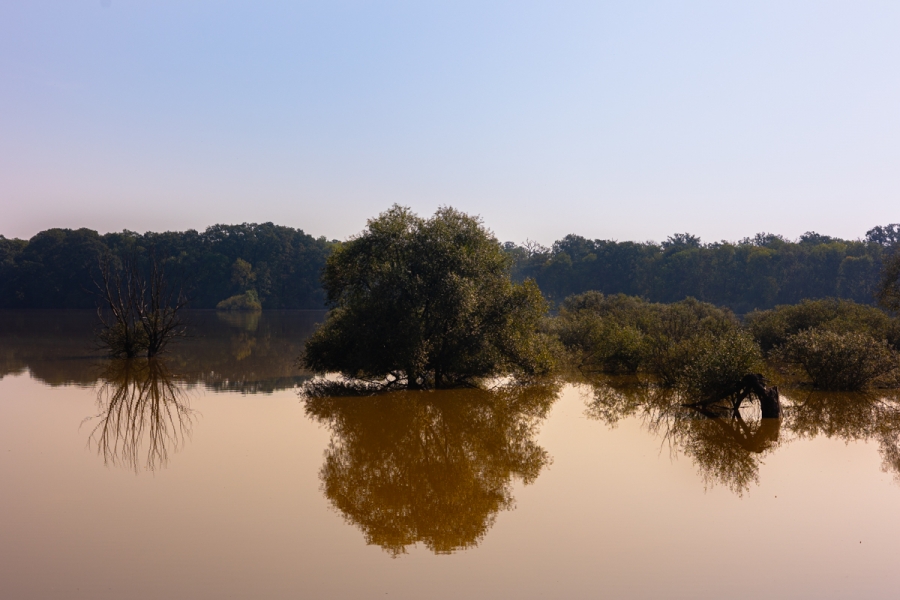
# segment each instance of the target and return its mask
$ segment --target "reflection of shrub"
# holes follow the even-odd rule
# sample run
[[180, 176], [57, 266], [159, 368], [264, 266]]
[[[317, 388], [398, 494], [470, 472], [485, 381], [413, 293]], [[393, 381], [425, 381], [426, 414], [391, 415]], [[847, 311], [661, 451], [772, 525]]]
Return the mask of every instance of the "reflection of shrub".
[[747, 316], [747, 327], [766, 353], [774, 348], [787, 342], [788, 338], [802, 331], [813, 328], [841, 333], [856, 332], [866, 333], [877, 339], [887, 339], [890, 345], [896, 348], [900, 345], [900, 323], [875, 307], [859, 304], [849, 300], [824, 299], [820, 300], [805, 300], [796, 305], [782, 305], [770, 310], [753, 312]]
[[217, 310], [236, 311], [261, 311], [262, 307], [256, 290], [249, 290], [243, 294], [232, 296], [220, 302], [216, 306]]
[[801, 365], [816, 387], [829, 390], [856, 390], [865, 388], [895, 370], [898, 365], [897, 356], [885, 341], [877, 341], [869, 334], [858, 332], [840, 333], [818, 329], [809, 329], [790, 337], [785, 345], [777, 352], [777, 357], [787, 362]]
[[696, 340], [688, 363], [679, 376], [678, 385], [689, 397], [701, 400], [719, 395], [746, 375], [761, 370], [762, 358], [760, 348], [746, 332], [733, 331], [722, 336], [708, 335]]

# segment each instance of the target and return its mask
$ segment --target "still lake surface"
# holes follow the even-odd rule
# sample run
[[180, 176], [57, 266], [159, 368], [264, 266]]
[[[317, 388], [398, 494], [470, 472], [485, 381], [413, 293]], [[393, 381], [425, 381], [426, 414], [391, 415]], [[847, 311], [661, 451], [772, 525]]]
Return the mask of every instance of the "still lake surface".
[[367, 398], [302, 398], [299, 391], [309, 376], [295, 366], [303, 341], [325, 314], [312, 311], [266, 312], [258, 316], [192, 312], [193, 337], [180, 341], [163, 361], [123, 363], [104, 360], [93, 347], [91, 312], [0, 311], [0, 596], [13, 599], [110, 598], [889, 598], [900, 588], [900, 401], [894, 396], [791, 393], [782, 421], [761, 420], [750, 408], [741, 419], [714, 419], [666, 409], [650, 392], [614, 379], [513, 390], [400, 393]]

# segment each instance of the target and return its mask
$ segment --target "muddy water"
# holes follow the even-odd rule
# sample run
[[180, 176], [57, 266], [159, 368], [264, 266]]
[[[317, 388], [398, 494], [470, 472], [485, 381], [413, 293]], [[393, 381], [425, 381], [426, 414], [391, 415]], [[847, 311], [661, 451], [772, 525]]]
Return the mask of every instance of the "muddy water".
[[103, 361], [91, 346], [91, 316], [80, 313], [0, 313], [0, 592], [7, 598], [461, 598], [724, 598], [890, 598], [900, 582], [895, 563], [900, 540], [900, 403], [888, 396], [792, 393], [782, 421], [761, 420], [750, 408], [740, 419], [690, 414], [627, 382], [611, 380], [516, 389], [395, 394], [373, 398], [301, 398], [297, 390], [309, 376], [296, 368], [295, 356], [322, 313], [295, 313], [223, 318], [213, 313], [194, 314], [195, 333], [160, 363]]

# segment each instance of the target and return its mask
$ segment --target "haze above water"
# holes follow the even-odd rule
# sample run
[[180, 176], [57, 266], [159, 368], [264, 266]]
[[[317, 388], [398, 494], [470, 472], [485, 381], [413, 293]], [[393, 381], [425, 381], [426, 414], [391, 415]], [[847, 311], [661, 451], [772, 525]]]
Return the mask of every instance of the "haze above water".
[[322, 312], [268, 312], [250, 317], [193, 312], [194, 333], [161, 362], [112, 363], [92, 348], [90, 312], [0, 312], [0, 580], [5, 598], [363, 598], [367, 597], [438, 598], [663, 598], [805, 598], [888, 597], [900, 582], [894, 559], [900, 532], [900, 402], [894, 397], [790, 393], [784, 421], [760, 420], [751, 408], [739, 419], [710, 419], [666, 406], [633, 382], [613, 379], [515, 389], [404, 393], [365, 398], [300, 398], [299, 387], [309, 376], [296, 368], [296, 358]]

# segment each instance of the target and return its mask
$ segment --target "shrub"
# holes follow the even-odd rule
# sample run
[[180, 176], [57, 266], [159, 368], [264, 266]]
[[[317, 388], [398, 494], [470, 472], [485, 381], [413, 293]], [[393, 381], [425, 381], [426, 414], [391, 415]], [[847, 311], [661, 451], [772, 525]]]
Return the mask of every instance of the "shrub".
[[858, 332], [867, 334], [876, 339], [886, 339], [893, 348], [900, 348], [900, 323], [876, 307], [859, 304], [849, 300], [824, 299], [822, 300], [805, 300], [796, 305], [782, 305], [770, 310], [762, 311], [755, 311], [747, 316], [746, 325], [765, 353], [787, 342], [788, 338], [802, 331], [813, 328], [838, 333]]
[[[742, 333], [738, 322], [731, 312], [691, 298], [671, 304], [649, 303], [639, 298], [623, 296], [605, 296], [597, 291], [568, 298], [563, 304], [554, 331], [579, 368], [589, 367], [608, 372], [640, 370], [657, 377], [663, 385], [706, 390], [713, 386], [728, 387], [758, 367], [760, 354], [751, 338]], [[685, 381], [686, 370], [691, 367], [690, 383]], [[721, 358], [715, 358], [715, 352], [726, 352]]]
[[870, 386], [897, 369], [898, 359], [897, 353], [884, 341], [878, 341], [867, 333], [857, 332], [840, 333], [821, 329], [808, 329], [790, 337], [785, 345], [775, 355], [785, 362], [799, 364], [808, 375], [816, 387], [828, 390], [858, 390]]
[[663, 385], [674, 386], [679, 384], [684, 371], [691, 362], [703, 340], [730, 336], [738, 334], [740, 330], [738, 322], [730, 311], [690, 298], [683, 301], [667, 305], [661, 304], [650, 305], [650, 310], [643, 316], [640, 326], [644, 334], [642, 369], [658, 377]]
[[701, 400], [721, 395], [728, 388], [748, 374], [760, 371], [763, 365], [762, 354], [759, 347], [748, 333], [741, 331], [732, 331], [719, 336], [708, 334], [694, 341], [694, 347], [687, 364], [678, 377], [678, 386], [686, 396]]
[[243, 294], [232, 296], [218, 303], [215, 309], [226, 311], [244, 311], [257, 312], [263, 310], [256, 290], [249, 290]]
[[586, 311], [572, 314], [553, 320], [551, 329], [568, 352], [568, 357], [577, 367], [608, 372], [635, 372], [639, 368], [642, 356], [643, 335], [635, 326], [621, 324], [592, 313]]

